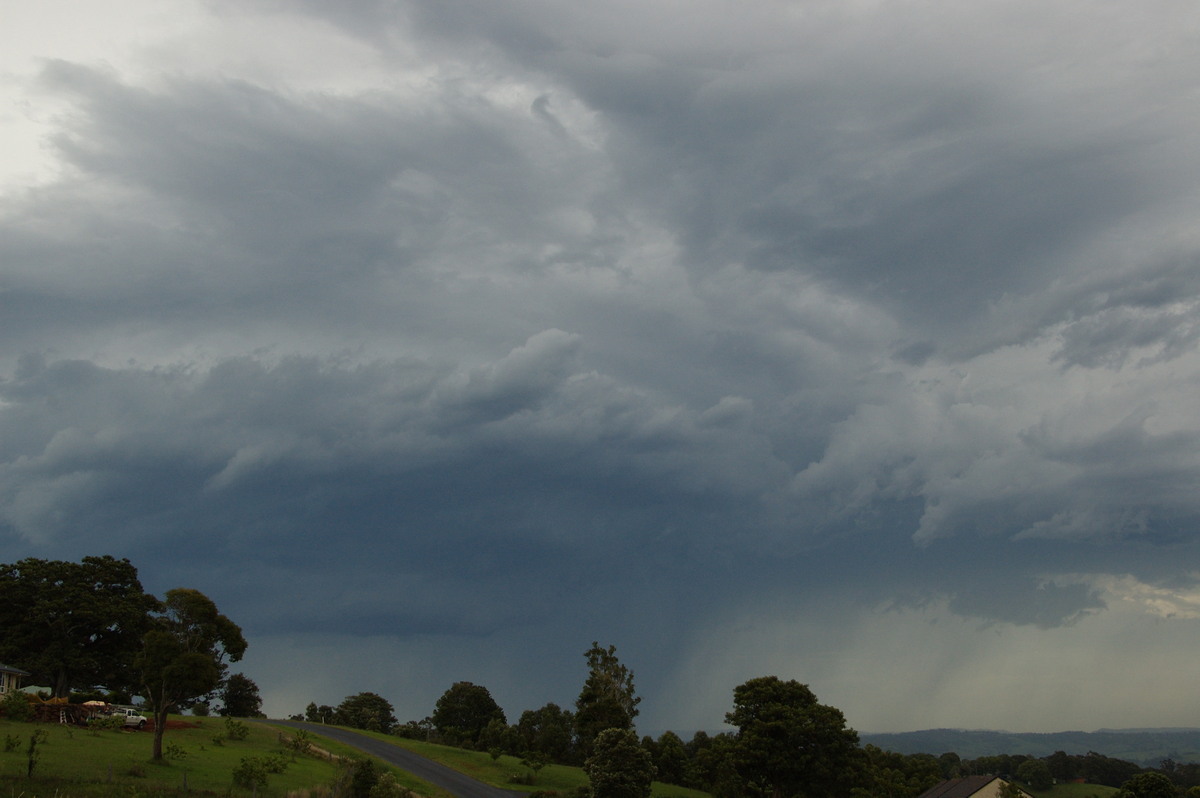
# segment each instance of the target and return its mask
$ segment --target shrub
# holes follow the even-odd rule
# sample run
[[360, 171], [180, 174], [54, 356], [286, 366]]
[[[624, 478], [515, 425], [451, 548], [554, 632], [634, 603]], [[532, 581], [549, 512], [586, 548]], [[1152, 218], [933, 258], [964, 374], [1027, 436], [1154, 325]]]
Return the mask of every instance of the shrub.
[[173, 741], [165, 741], [162, 754], [164, 759], [171, 760], [183, 760], [188, 756], [187, 751], [178, 744]]
[[311, 741], [309, 733], [303, 729], [297, 729], [292, 737], [286, 741], [285, 745], [292, 753], [293, 761], [297, 755], [307, 753], [309, 749]]
[[265, 789], [267, 782], [267, 770], [262, 759], [258, 757], [244, 757], [232, 773], [234, 785], [251, 790]]
[[275, 753], [263, 758], [264, 766], [268, 773], [276, 774], [283, 773], [287, 768], [290, 763], [287, 756], [281, 753]]
[[371, 789], [369, 793], [369, 798], [411, 798], [412, 794], [411, 791], [397, 783], [394, 775], [390, 773], [384, 773], [379, 778], [376, 783]]
[[124, 720], [121, 716], [113, 715], [97, 715], [88, 720], [88, 727], [94, 735], [107, 730], [117, 731], [124, 729]]
[[238, 741], [244, 740], [248, 737], [250, 730], [248, 726], [232, 717], [226, 717], [224, 723], [226, 731], [225, 734], [228, 739]]
[[20, 691], [13, 691], [4, 696], [3, 700], [0, 700], [0, 713], [9, 719], [15, 721], [29, 721], [33, 719], [34, 712], [27, 694]]
[[350, 783], [350, 795], [354, 798], [370, 798], [371, 791], [376, 785], [380, 777], [379, 771], [374, 761], [370, 758], [361, 760], [356, 763]]

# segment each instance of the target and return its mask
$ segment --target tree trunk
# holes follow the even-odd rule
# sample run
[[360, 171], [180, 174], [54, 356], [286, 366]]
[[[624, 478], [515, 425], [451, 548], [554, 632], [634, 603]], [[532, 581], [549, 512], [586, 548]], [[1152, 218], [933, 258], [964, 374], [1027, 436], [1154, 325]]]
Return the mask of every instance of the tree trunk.
[[166, 728], [168, 711], [169, 707], [161, 707], [163, 708], [156, 707], [154, 711], [154, 720], [155, 724], [153, 741], [152, 756], [152, 760], [159, 761], [163, 759], [162, 752], [163, 748], [162, 744], [163, 736]]

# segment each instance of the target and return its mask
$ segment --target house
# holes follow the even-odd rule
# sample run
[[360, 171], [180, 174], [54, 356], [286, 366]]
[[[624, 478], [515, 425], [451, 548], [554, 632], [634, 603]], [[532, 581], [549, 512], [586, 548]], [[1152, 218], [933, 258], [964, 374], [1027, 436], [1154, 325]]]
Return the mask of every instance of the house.
[[[1009, 783], [999, 777], [991, 776], [971, 776], [948, 780], [936, 785], [920, 795], [919, 798], [998, 798], [1001, 789]], [[1027, 793], [1021, 790], [1020, 794], [1025, 798], [1033, 798]]]
[[29, 673], [20, 669], [0, 664], [0, 696], [19, 689], [21, 679], [30, 675]]

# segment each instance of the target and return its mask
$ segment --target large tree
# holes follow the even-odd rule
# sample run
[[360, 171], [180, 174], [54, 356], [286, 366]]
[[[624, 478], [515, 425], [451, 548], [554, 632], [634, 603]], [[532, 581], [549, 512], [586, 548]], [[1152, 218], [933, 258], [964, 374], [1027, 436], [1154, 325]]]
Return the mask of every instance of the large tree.
[[658, 780], [670, 784], [685, 785], [687, 776], [688, 756], [682, 740], [676, 733], [668, 730], [661, 735], [656, 742], [653, 754]]
[[784, 681], [774, 676], [752, 679], [734, 689], [734, 710], [726, 715], [726, 722], [738, 728], [734, 759], [736, 768], [744, 780], [776, 798], [835, 798], [848, 795], [860, 772], [862, 760], [857, 733], [846, 726], [843, 714], [833, 707], [820, 704], [808, 687], [793, 680]]
[[589, 673], [576, 703], [574, 722], [580, 748], [585, 756], [591, 753], [594, 741], [602, 730], [611, 728], [624, 729], [633, 729], [633, 721], [638, 713], [637, 706], [642, 699], [635, 695], [633, 672], [618, 660], [615, 645], [602, 648], [594, 641], [592, 646], [585, 654], [588, 663]]
[[485, 687], [468, 681], [461, 681], [453, 684], [437, 701], [431, 719], [439, 734], [451, 745], [476, 746], [482, 734], [492, 721], [496, 720], [503, 724], [507, 722], [504, 712]]
[[1115, 798], [1177, 798], [1179, 790], [1169, 777], [1161, 773], [1149, 771], [1137, 774], [1123, 783], [1120, 791], [1116, 793]]
[[262, 699], [257, 684], [242, 673], [234, 673], [227, 678], [221, 688], [220, 695], [222, 706], [218, 714], [222, 716], [255, 718], [263, 716], [261, 710]]
[[225, 663], [240, 660], [247, 646], [239, 626], [218, 611], [214, 602], [198, 590], [181, 588], [168, 591], [163, 606], [163, 610], [143, 639], [143, 646], [136, 662], [143, 686], [141, 692], [151, 706], [155, 720], [153, 759], [162, 759], [162, 740], [168, 713], [190, 705], [198, 699], [207, 698], [221, 683], [227, 667]]
[[522, 713], [517, 725], [519, 744], [522, 753], [529, 752], [541, 754], [550, 762], [563, 763], [571, 762], [573, 718], [572, 713], [553, 703], [549, 703], [537, 710], [527, 710]]
[[334, 712], [332, 723], [372, 731], [389, 732], [397, 722], [392, 704], [378, 694], [371, 692], [362, 692], [355, 695], [346, 697]]
[[594, 798], [649, 798], [655, 773], [651, 754], [640, 745], [636, 733], [630, 729], [609, 728], [601, 732], [594, 741], [593, 753], [585, 762], [584, 769], [589, 778]]
[[144, 592], [135, 567], [126, 559], [119, 560], [107, 555], [84, 557], [80, 563], [29, 558], [0, 567], [0, 659], [30, 672], [29, 683], [50, 687], [56, 697], [66, 697], [71, 690], [100, 687], [124, 693], [137, 685], [132, 665], [150, 621], [150, 614], [160, 606], [157, 600]]

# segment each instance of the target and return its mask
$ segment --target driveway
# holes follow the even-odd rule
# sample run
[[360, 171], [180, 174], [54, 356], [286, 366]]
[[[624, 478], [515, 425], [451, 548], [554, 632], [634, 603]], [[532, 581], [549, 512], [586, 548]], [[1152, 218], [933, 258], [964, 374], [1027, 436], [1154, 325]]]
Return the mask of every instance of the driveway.
[[421, 779], [444, 789], [458, 798], [515, 798], [526, 793], [501, 789], [476, 780], [464, 774], [393, 744], [345, 729], [306, 722], [278, 720], [264, 721], [276, 725], [305, 729], [312, 733], [355, 747], [364, 753], [395, 766]]

